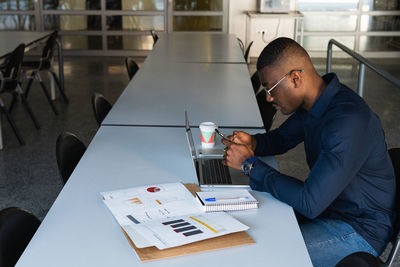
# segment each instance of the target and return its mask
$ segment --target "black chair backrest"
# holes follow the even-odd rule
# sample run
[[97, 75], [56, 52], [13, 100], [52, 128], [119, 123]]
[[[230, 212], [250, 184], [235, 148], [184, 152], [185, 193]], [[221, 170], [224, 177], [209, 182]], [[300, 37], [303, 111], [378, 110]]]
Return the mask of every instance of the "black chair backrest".
[[15, 48], [13, 52], [6, 58], [4, 66], [5, 66], [3, 70], [2, 68], [3, 75], [4, 77], [13, 79], [17, 79], [20, 72], [21, 65], [24, 57], [25, 44], [21, 44], [16, 48]]
[[129, 77], [130, 81], [136, 73], [138, 71], [139, 67], [135, 61], [130, 57], [126, 57], [125, 59], [125, 63], [126, 67]]
[[254, 92], [255, 93], [257, 92], [261, 85], [261, 82], [259, 78], [258, 71], [257, 71], [252, 75], [251, 80]]
[[245, 49], [243, 41], [239, 38], [237, 38], [239, 45], [239, 46], [241, 49], [246, 62], [248, 61], [248, 57], [249, 55], [250, 49], [253, 43], [253, 41], [250, 42], [246, 50]]
[[245, 51], [244, 50], [244, 46], [243, 41], [239, 38], [237, 38], [239, 45], [239, 46], [241, 49], [244, 56]]
[[[257, 102], [263, 122], [265, 130], [269, 131], [272, 125], [274, 117], [276, 113], [276, 109], [272, 106], [272, 103], [266, 101], [266, 92], [263, 90], [256, 96]], [[260, 87], [261, 85], [260, 79], [259, 78], [257, 70], [253, 75], [252, 74], [251, 80], [253, 87], [254, 93], [256, 93]]]
[[86, 150], [86, 146], [79, 139], [75, 134], [68, 132], [62, 132], [58, 137], [56, 144], [56, 157], [59, 170], [64, 184], [67, 182], [70, 176], [83, 155]]
[[102, 122], [110, 110], [111, 110], [112, 106], [109, 101], [107, 101], [105, 97], [101, 94], [97, 93], [94, 93], [92, 97], [92, 106], [96, 120], [98, 124], [98, 126], [100, 126]]
[[244, 54], [244, 57], [247, 63], [248, 59], [248, 58], [251, 47], [253, 43], [253, 41], [251, 41], [248, 46]]
[[46, 42], [45, 46], [42, 52], [42, 58], [47, 59], [45, 60], [50, 60], [53, 56], [54, 48], [56, 43], [57, 35], [58, 37], [58, 32], [56, 31], [54, 31], [49, 37]]
[[395, 210], [397, 215], [394, 226], [394, 232], [392, 236], [390, 241], [392, 244], [392, 248], [386, 261], [384, 266], [393, 266], [395, 257], [400, 249], [400, 241], [398, 236], [400, 232], [400, 148], [392, 148], [388, 150], [391, 159], [395, 174], [396, 180], [396, 205]]
[[[397, 216], [394, 229], [396, 233], [400, 231], [400, 148], [392, 148], [388, 150], [392, 163], [394, 169], [396, 180], [396, 210]], [[397, 235], [394, 235], [391, 241], [393, 242]]]
[[154, 43], [155, 44], [156, 43], [158, 39], [158, 35], [156, 34], [155, 30], [150, 30]]
[[20, 208], [10, 207], [0, 211], [0, 266], [5, 267], [14, 266], [23, 252], [39, 226], [40, 222], [34, 215]]
[[378, 259], [372, 255], [368, 253], [364, 252], [358, 252], [351, 254], [342, 259], [339, 263], [334, 266], [336, 267], [378, 267], [382, 266]]

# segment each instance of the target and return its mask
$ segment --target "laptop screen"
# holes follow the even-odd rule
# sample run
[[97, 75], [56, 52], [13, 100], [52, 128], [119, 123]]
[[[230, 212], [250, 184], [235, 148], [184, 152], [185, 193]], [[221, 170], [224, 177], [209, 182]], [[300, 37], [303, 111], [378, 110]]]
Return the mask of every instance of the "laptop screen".
[[194, 142], [192, 132], [191, 134], [191, 130], [187, 113], [187, 111], [185, 111], [185, 123], [186, 133], [189, 145], [191, 152], [192, 158], [197, 158], [197, 155]]

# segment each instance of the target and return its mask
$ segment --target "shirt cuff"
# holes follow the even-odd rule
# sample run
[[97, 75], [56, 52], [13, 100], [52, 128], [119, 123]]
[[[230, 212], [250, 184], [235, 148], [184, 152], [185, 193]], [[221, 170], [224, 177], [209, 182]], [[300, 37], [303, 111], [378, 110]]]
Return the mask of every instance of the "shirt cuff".
[[254, 164], [249, 176], [250, 179], [249, 182], [251, 189], [259, 191], [266, 191], [264, 180], [267, 176], [267, 173], [273, 168], [266, 164], [260, 160], [257, 160]]

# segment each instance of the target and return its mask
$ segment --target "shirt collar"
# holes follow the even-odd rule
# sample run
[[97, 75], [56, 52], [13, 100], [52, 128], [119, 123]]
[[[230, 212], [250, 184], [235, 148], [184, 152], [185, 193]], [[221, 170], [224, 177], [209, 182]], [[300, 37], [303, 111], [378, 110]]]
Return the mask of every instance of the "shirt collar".
[[316, 117], [320, 118], [324, 113], [329, 105], [332, 99], [336, 94], [339, 90], [340, 86], [339, 85], [339, 81], [335, 73], [328, 73], [321, 78], [328, 84], [324, 91], [321, 94], [317, 99], [308, 113], [313, 116]]

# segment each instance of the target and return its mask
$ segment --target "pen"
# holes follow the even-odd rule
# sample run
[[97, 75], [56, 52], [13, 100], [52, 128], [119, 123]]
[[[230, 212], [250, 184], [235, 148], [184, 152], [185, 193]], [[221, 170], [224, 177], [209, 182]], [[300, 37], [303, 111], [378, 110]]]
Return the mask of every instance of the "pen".
[[224, 139], [228, 141], [229, 142], [234, 143], [232, 144], [236, 144], [233, 140], [235, 137], [234, 135], [232, 140], [228, 138], [228, 137], [223, 134], [217, 129], [215, 129], [215, 132], [219, 135]]
[[213, 202], [223, 200], [248, 200], [248, 197], [235, 197], [233, 198], [206, 198], [205, 201]]

